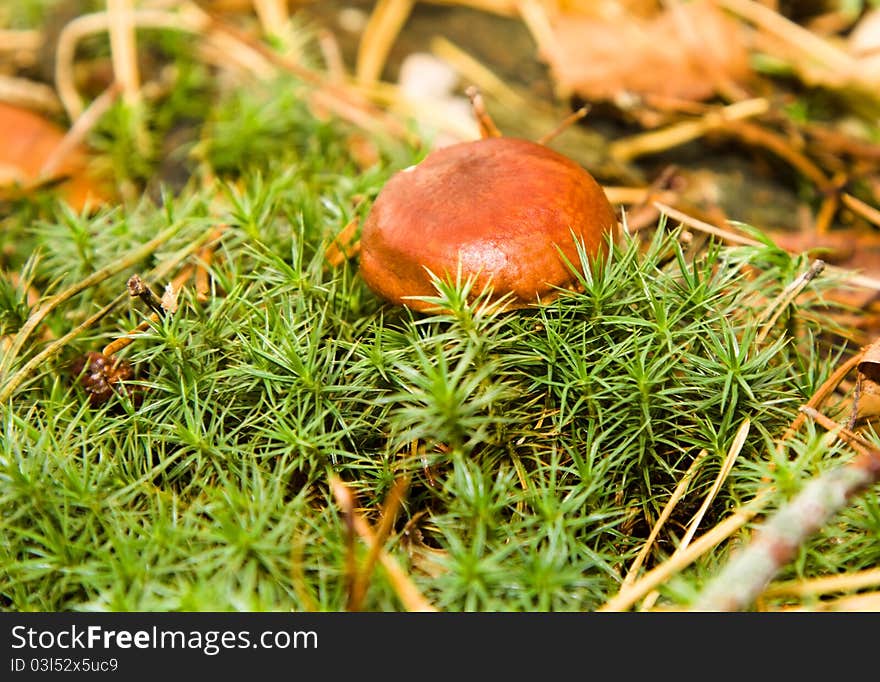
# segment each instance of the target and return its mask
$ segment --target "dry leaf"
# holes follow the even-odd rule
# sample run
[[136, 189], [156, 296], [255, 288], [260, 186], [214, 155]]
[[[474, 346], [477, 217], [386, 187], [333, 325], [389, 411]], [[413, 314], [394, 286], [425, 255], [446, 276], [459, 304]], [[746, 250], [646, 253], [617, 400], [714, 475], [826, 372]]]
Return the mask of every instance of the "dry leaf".
[[859, 61], [859, 70], [863, 78], [871, 82], [880, 83], [880, 8], [876, 8], [865, 13], [848, 37], [847, 43], [848, 51]]
[[560, 14], [554, 23], [555, 43], [551, 52], [542, 56], [548, 60], [558, 86], [565, 92], [577, 94], [588, 100], [612, 100], [622, 92], [658, 95], [694, 100], [710, 99], [725, 83], [741, 83], [749, 77], [748, 53], [739, 23], [707, 1], [682, 4], [672, 3], [669, 9], [649, 19], [633, 15], [610, 19], [574, 14]]
[[863, 419], [880, 416], [880, 338], [865, 349], [862, 359], [859, 363], [857, 381], [850, 421], [850, 426], [854, 425], [859, 419]]
[[32, 111], [0, 102], [0, 187], [16, 187], [25, 192], [54, 181], [61, 181], [60, 193], [75, 210], [80, 211], [89, 205], [94, 206], [107, 201], [107, 193], [88, 174], [88, 153], [82, 146], [75, 147], [53, 162], [54, 170], [45, 174], [42, 169], [52, 158], [65, 136], [65, 130]]
[[166, 286], [161, 299], [161, 307], [169, 314], [173, 314], [177, 312], [179, 305], [178, 301], [180, 290], [172, 283], [166, 284]]

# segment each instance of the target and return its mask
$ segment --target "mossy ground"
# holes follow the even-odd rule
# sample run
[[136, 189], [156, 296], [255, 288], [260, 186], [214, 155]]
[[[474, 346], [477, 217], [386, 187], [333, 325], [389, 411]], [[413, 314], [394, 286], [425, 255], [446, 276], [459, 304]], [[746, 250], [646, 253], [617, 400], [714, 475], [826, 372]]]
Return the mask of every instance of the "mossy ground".
[[[337, 474], [357, 494], [357, 510], [374, 524], [394, 482], [405, 476], [410, 482], [387, 547], [428, 601], [443, 610], [595, 610], [615, 594], [664, 505], [696, 456], [708, 452], [648, 561], [649, 568], [671, 553], [713, 481], [744, 420], [751, 424], [744, 448], [700, 528], [706, 529], [762, 490], [771, 489], [775, 505], [784, 502], [810, 477], [849, 456], [807, 425], [779, 453], [774, 443], [846, 350], [840, 337], [832, 336], [820, 293], [833, 283], [820, 277], [768, 328], [768, 305], [809, 263], [772, 246], [688, 248], [680, 230], [662, 220], [646, 243], [628, 238], [581, 280], [582, 289], [530, 310], [500, 313], [461, 282], [437, 282], [438, 315], [421, 315], [382, 304], [358, 278], [356, 257], [332, 267], [325, 254], [343, 225], [364, 215], [386, 178], [424, 153], [400, 144], [380, 144], [376, 163], [364, 169], [350, 153], [351, 129], [340, 121], [316, 118], [304, 103], [303, 86], [292, 79], [226, 94], [211, 93], [195, 66], [183, 89], [138, 120], [120, 105], [94, 136], [117, 177], [144, 191], [142, 198], [82, 216], [44, 195], [7, 203], [0, 236], [4, 272], [19, 274], [0, 288], [0, 334], [13, 339], [28, 319], [27, 287], [48, 297], [113, 264], [169, 227], [175, 233], [136, 265], [101, 280], [54, 308], [16, 356], [7, 356], [6, 383], [38, 352], [125, 292], [127, 277], [138, 273], [160, 290], [192, 256], [152, 281], [150, 274], [219, 226], [224, 228], [209, 268], [211, 285], [206, 301], [185, 285], [177, 312], [152, 324], [118, 355], [133, 366], [136, 380], [95, 406], [72, 368], [76, 359], [136, 327], [150, 312], [127, 298], [34, 369], [0, 408], [0, 605], [7, 610], [342, 610], [349, 603], [349, 555], [365, 556], [327, 484]], [[819, 576], [871, 566], [880, 559], [880, 515], [876, 492], [869, 492], [803, 548], [781, 577]], [[660, 605], [686, 607], [737, 544], [723, 544], [663, 586]], [[188, 181], [173, 187], [160, 176], [161, 143], [183, 109], [197, 133], [181, 158], [192, 164]], [[363, 609], [401, 610], [399, 595], [383, 570], [374, 571]], [[133, 155], [134, 130], [145, 120], [153, 136], [152, 155]], [[193, 108], [187, 92], [207, 103]]]

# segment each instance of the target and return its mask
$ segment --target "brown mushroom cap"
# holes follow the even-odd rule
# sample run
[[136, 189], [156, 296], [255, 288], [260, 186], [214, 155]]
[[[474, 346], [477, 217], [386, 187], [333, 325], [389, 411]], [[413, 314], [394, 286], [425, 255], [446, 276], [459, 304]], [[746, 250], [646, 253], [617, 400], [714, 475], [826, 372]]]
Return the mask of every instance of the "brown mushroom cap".
[[549, 300], [556, 292], [554, 288], [570, 286], [574, 277], [559, 252], [575, 267], [581, 267], [575, 239], [582, 240], [587, 253], [594, 257], [604, 251], [607, 233], [617, 234], [617, 221], [613, 209], [595, 179], [576, 162], [540, 144], [514, 138], [497, 137], [452, 145], [429, 154], [422, 162], [393, 176], [378, 195], [362, 229], [360, 265], [361, 275], [372, 290], [389, 301], [423, 311], [430, 305], [407, 297], [436, 295], [428, 270], [442, 278], [455, 278], [460, 263], [463, 277], [475, 276], [475, 294], [491, 282], [494, 298], [513, 293], [512, 307], [523, 307], [539, 300]]

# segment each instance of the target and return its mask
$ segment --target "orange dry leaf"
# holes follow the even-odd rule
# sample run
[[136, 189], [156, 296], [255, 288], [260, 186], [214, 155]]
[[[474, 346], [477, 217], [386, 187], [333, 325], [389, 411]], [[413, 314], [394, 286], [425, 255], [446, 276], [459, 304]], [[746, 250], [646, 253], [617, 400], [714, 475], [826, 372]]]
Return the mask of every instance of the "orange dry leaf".
[[876, 340], [865, 348], [862, 359], [858, 365], [857, 388], [854, 399], [850, 424], [854, 425], [858, 419], [865, 419], [880, 416], [880, 340]]
[[[108, 193], [88, 174], [88, 154], [82, 146], [77, 146], [67, 151], [58, 150], [66, 131], [32, 111], [0, 102], [0, 187], [17, 187], [26, 192], [46, 183], [60, 181], [59, 193], [75, 210], [80, 211], [89, 206], [93, 207], [106, 201]], [[63, 156], [52, 159], [59, 151]], [[45, 172], [48, 163], [51, 167]]]
[[555, 43], [543, 51], [560, 90], [567, 94], [576, 94], [588, 100], [611, 100], [623, 92], [658, 95], [693, 100], [704, 100], [732, 85], [743, 82], [749, 77], [748, 53], [741, 25], [709, 2], [699, 1], [690, 3], [668, 3], [669, 8], [651, 18], [628, 15], [613, 19], [579, 14], [560, 14], [553, 23]]

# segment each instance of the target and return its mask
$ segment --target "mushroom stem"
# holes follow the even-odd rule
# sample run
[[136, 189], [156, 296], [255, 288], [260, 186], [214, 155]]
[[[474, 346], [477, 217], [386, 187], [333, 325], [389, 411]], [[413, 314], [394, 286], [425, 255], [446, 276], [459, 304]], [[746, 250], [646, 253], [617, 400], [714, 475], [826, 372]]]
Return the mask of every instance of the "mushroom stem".
[[479, 90], [476, 86], [469, 86], [466, 90], [466, 94], [470, 100], [474, 115], [479, 125], [482, 138], [497, 137], [501, 137], [502, 134], [493, 121], [486, 108], [481, 94]]

